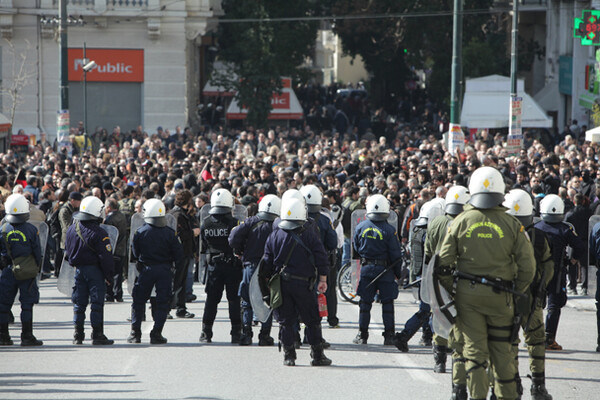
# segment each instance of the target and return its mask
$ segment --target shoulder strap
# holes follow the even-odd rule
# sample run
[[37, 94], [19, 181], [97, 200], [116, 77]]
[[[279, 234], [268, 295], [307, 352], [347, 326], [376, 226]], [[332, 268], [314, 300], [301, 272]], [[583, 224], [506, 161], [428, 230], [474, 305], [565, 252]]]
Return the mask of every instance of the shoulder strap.
[[94, 249], [86, 242], [81, 233], [81, 230], [79, 220], [77, 220], [75, 224], [75, 229], [77, 234], [81, 240], [90, 250], [96, 254], [97, 254], [96, 250]]
[[309, 254], [309, 260], [314, 267], [315, 262], [314, 261], [314, 256], [311, 250], [305, 245], [300, 237], [295, 232], [291, 231], [290, 230], [290, 234], [294, 240], [304, 248]]
[[253, 227], [251, 231], [253, 232], [257, 230], [260, 226], [264, 224], [267, 221], [261, 220], [257, 222]]
[[294, 242], [292, 247], [285, 260], [284, 263], [282, 270], [286, 268], [288, 264], [292, 254], [297, 244], [297, 242]]

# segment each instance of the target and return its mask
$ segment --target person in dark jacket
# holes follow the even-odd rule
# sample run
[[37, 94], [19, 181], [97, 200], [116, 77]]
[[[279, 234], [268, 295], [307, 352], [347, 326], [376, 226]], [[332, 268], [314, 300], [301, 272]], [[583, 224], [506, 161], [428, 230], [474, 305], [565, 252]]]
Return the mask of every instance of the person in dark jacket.
[[111, 302], [115, 301], [123, 303], [123, 290], [122, 288], [124, 268], [127, 262], [128, 222], [124, 214], [119, 211], [117, 201], [112, 198], [108, 198], [105, 203], [105, 207], [106, 217], [103, 223], [116, 227], [118, 231], [118, 238], [113, 255], [114, 265], [113, 285], [107, 285], [105, 302]]
[[75, 285], [73, 290], [72, 299], [74, 306], [74, 318], [75, 330], [73, 344], [82, 344], [84, 339], [84, 324], [87, 305], [91, 303], [90, 317], [92, 328], [92, 345], [111, 345], [115, 342], [104, 335], [103, 328], [104, 315], [103, 314], [106, 285], [112, 285], [114, 274], [114, 266], [111, 243], [107, 232], [98, 225], [104, 216], [104, 205], [98, 197], [88, 196], [82, 200], [79, 212], [74, 215], [75, 222], [67, 229], [65, 244], [65, 255], [71, 266], [77, 268], [75, 275]]
[[587, 288], [588, 284], [587, 279], [588, 254], [587, 247], [587, 242], [584, 238], [588, 238], [588, 231], [589, 219], [593, 214], [591, 210], [586, 206], [584, 204], [584, 195], [581, 193], [576, 193], [573, 199], [575, 207], [565, 214], [565, 221], [573, 225], [578, 236], [583, 238], [586, 250], [585, 250], [582, 262], [570, 263], [568, 267], [568, 275], [569, 279], [568, 286], [568, 294], [577, 295], [577, 286], [578, 276], [582, 275], [582, 290], [584, 295], [587, 295]]

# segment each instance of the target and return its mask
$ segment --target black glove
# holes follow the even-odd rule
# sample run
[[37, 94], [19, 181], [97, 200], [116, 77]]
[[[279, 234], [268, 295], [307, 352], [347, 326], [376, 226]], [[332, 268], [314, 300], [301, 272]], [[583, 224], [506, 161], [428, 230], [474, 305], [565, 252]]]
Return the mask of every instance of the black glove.
[[144, 267], [144, 264], [138, 261], [136, 263], [136, 268], [139, 273], [141, 273]]

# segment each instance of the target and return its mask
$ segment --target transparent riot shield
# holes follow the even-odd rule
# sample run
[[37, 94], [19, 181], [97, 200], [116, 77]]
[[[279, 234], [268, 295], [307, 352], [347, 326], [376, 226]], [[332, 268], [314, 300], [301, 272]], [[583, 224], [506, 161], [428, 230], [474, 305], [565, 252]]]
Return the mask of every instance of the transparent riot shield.
[[420, 288], [421, 300], [430, 305], [433, 314], [432, 321], [433, 329], [436, 334], [444, 338], [448, 338], [449, 333], [456, 316], [456, 310], [450, 295], [434, 276], [434, 271], [435, 265], [438, 259], [437, 253], [428, 263], [424, 264], [424, 266]]
[[[597, 282], [594, 268], [590, 267], [595, 266], [592, 262], [592, 257], [588, 257], [588, 263], [589, 265], [587, 269], [588, 293], [592, 294], [596, 293], [597, 287], [600, 282]], [[593, 227], [600, 222], [600, 215], [592, 215], [589, 220], [588, 238], [587, 239], [589, 244], [591, 236]]]
[[272, 310], [270, 308], [263, 299], [262, 290], [261, 292], [259, 281], [259, 277], [260, 263], [259, 266], [254, 273], [251, 279], [249, 289], [250, 301], [254, 315], [262, 323], [266, 322], [270, 315]]
[[[129, 294], [131, 295], [136, 280], [139, 275], [133, 255], [131, 249], [133, 238], [137, 230], [145, 224], [142, 213], [137, 213], [132, 216], [130, 226], [130, 234], [129, 241], [130, 245], [129, 258], [128, 270], [127, 289]], [[171, 228], [177, 233], [177, 221], [175, 217], [171, 214], [166, 214], [166, 225]], [[155, 296], [155, 288], [153, 288], [151, 296]]]
[[[62, 261], [60, 273], [57, 282], [57, 288], [59, 292], [65, 295], [70, 296], [72, 295], [75, 279], [75, 268], [70, 265], [67, 259], [65, 254]], [[100, 227], [104, 229], [108, 234], [111, 246], [111, 252], [114, 252], [118, 238], [118, 229], [113, 226], [104, 224], [100, 224]]]
[[40, 271], [38, 275], [38, 284], [41, 276], [44, 264], [47, 244], [48, 241], [49, 231], [48, 225], [42, 221], [31, 221], [27, 221], [35, 226], [38, 230], [39, 237], [41, 250], [41, 256]]
[[232, 211], [233, 217], [237, 219], [237, 220], [241, 222], [245, 220], [248, 216], [248, 211], [246, 207], [246, 206], [239, 204], [235, 204], [235, 205]]

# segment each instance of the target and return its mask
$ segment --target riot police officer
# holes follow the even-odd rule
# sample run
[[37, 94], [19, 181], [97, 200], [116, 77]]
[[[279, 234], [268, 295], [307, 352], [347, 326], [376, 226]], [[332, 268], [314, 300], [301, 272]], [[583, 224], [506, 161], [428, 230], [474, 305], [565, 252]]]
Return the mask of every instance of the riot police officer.
[[[563, 264], [566, 257], [566, 247], [570, 246], [573, 250], [573, 256], [581, 262], [586, 260], [586, 249], [585, 244], [575, 231], [572, 225], [563, 222], [564, 214], [564, 203], [559, 196], [551, 194], [545, 196], [540, 203], [540, 212], [542, 220], [534, 226], [545, 233], [551, 248], [554, 265], [554, 275], [547, 288], [548, 300], [546, 323], [546, 350], [562, 350], [561, 346], [555, 340], [562, 307], [566, 304], [567, 299], [566, 284], [566, 269]], [[571, 258], [570, 262], [575, 261]]]
[[[467, 382], [471, 399], [486, 399], [489, 388], [487, 369], [489, 359], [494, 364], [495, 392], [498, 397], [506, 399], [517, 399], [515, 376], [516, 370], [512, 353], [511, 333], [518, 321], [515, 317], [515, 309], [512, 291], [523, 293], [532, 281], [534, 275], [535, 261], [532, 247], [522, 225], [501, 206], [504, 199], [505, 184], [499, 171], [490, 167], [481, 167], [472, 174], [469, 185], [470, 199], [463, 212], [455, 218], [442, 244], [439, 263], [436, 273], [447, 284], [449, 276], [454, 273], [460, 278], [457, 282], [455, 300], [457, 310], [456, 327], [465, 336], [464, 355], [466, 360]], [[492, 288], [487, 280], [494, 281]]]
[[[448, 348], [453, 348], [452, 361], [452, 396], [451, 400], [467, 400], [466, 377], [464, 365], [463, 348], [464, 340], [458, 331], [453, 328], [449, 331], [448, 340], [434, 333], [433, 344], [433, 349], [435, 365], [434, 372], [439, 373], [445, 373]], [[470, 199], [470, 194], [465, 186], [455, 185], [448, 190], [445, 199], [445, 215], [439, 216], [428, 222], [427, 233], [425, 243], [425, 258], [426, 262], [439, 252], [449, 226], [452, 222], [463, 210], [464, 206]]]
[[[411, 252], [410, 273], [410, 281], [413, 283], [419, 280], [421, 276], [425, 259], [425, 240], [428, 227], [428, 222], [444, 214], [445, 200], [436, 198], [424, 204], [420, 210], [419, 217], [415, 220], [414, 225], [410, 230], [409, 240]], [[429, 318], [431, 314], [431, 307], [421, 299], [419, 294], [420, 303], [418, 312], [413, 315], [405, 324], [405, 328], [401, 332], [396, 335], [396, 340], [395, 344], [398, 349], [403, 352], [408, 352], [408, 342], [421, 326], [423, 329], [423, 335], [421, 340], [421, 344], [428, 347], [432, 345], [433, 333], [429, 323]]]
[[131, 333], [127, 340], [130, 343], [141, 343], [141, 324], [144, 317], [145, 304], [151, 295], [154, 286], [156, 290], [156, 296], [152, 302], [152, 315], [154, 322], [154, 326], [150, 334], [150, 344], [167, 344], [167, 339], [161, 334], [168, 315], [174, 265], [181, 265], [184, 261], [183, 248], [174, 230], [166, 225], [165, 206], [159, 199], [149, 199], [144, 202], [142, 211], [145, 224], [136, 231], [132, 240], [132, 251], [139, 274], [132, 292], [133, 304], [132, 302]]
[[[261, 200], [258, 206], [258, 214], [248, 218], [241, 224], [233, 229], [229, 236], [229, 245], [233, 248], [235, 255], [241, 255], [244, 268], [242, 281], [240, 284], [238, 293], [241, 299], [243, 330], [239, 345], [250, 345], [252, 341], [252, 332], [253, 312], [250, 300], [249, 288], [251, 279], [264, 252], [265, 243], [272, 230], [272, 223], [279, 214], [281, 205], [280, 199], [274, 195], [266, 195]], [[262, 325], [259, 335], [259, 346], [270, 346], [274, 344], [274, 340], [270, 335], [272, 323], [272, 316]]]
[[211, 343], [213, 334], [212, 328], [216, 317], [218, 305], [225, 289], [229, 307], [229, 316], [231, 323], [231, 343], [236, 344], [240, 342], [241, 332], [241, 319], [240, 298], [238, 294], [239, 285], [242, 279], [242, 270], [238, 260], [233, 256], [233, 251], [228, 242], [229, 235], [238, 222], [232, 215], [232, 210], [234, 206], [234, 198], [227, 189], [216, 189], [211, 196], [211, 207], [208, 216], [202, 221], [201, 230], [202, 252], [207, 254], [208, 274], [205, 289], [206, 297], [200, 341], [204, 343]]
[[280, 337], [284, 350], [284, 365], [289, 366], [295, 365], [296, 356], [295, 345], [296, 326], [299, 315], [307, 328], [307, 338], [311, 346], [312, 366], [319, 366], [330, 365], [332, 361], [324, 355], [317, 300], [314, 292], [315, 280], [318, 279], [317, 291], [323, 294], [327, 288], [328, 261], [324, 247], [313, 229], [304, 229], [307, 218], [306, 206], [302, 200], [293, 198], [282, 201], [280, 222], [268, 238], [265, 247], [263, 268], [268, 277], [279, 272], [282, 304], [275, 309], [275, 315], [281, 325]]
[[394, 278], [399, 279], [401, 274], [401, 263], [397, 262], [403, 255], [402, 249], [395, 228], [386, 222], [390, 212], [389, 202], [383, 195], [375, 194], [368, 198], [366, 204], [367, 218], [357, 226], [353, 235], [353, 246], [360, 259], [361, 265], [360, 278], [357, 293], [360, 297], [359, 326], [359, 333], [352, 342], [359, 344], [366, 344], [369, 336], [370, 313], [375, 295], [378, 291], [382, 307], [382, 316], [384, 327], [384, 345], [393, 345], [395, 332], [394, 307], [393, 303], [398, 294], [398, 286]]
[[73, 216], [74, 222], [67, 230], [65, 244], [65, 253], [70, 265], [76, 268], [75, 277], [75, 285], [73, 290], [72, 299], [74, 306], [74, 320], [75, 330], [73, 344], [82, 344], [84, 339], [84, 324], [87, 305], [91, 303], [90, 319], [92, 327], [92, 345], [111, 345], [115, 342], [107, 338], [103, 331], [103, 313], [106, 289], [106, 285], [112, 285], [114, 273], [114, 266], [112, 248], [107, 232], [99, 226], [104, 216], [104, 205], [98, 197], [88, 196], [81, 201], [80, 211]]
[[[522, 189], [512, 189], [505, 197], [504, 206], [508, 209], [507, 213], [516, 217], [525, 227], [533, 245], [536, 267], [534, 280], [528, 290], [528, 295], [532, 302], [530, 315], [523, 316], [521, 324], [524, 329], [524, 338], [527, 345], [530, 361], [530, 367], [532, 378], [531, 395], [533, 400], [552, 400], [545, 387], [545, 344], [543, 310], [546, 288], [554, 273], [554, 265], [551, 252], [546, 239], [544, 232], [534, 227], [533, 220], [534, 211], [531, 196]], [[520, 378], [518, 374], [518, 338], [513, 344], [513, 350], [517, 373], [516, 377], [519, 395], [522, 395], [522, 387]]]
[[[27, 221], [29, 217], [29, 202], [22, 194], [12, 194], [5, 201], [6, 214], [6, 221], [1, 228], [0, 251], [0, 266], [2, 270], [0, 277], [0, 345], [13, 345], [9, 332], [9, 315], [18, 290], [20, 294], [22, 331], [21, 336], [21, 346], [39, 346], [44, 343], [37, 339], [32, 332], [33, 321], [32, 314], [33, 305], [39, 303], [39, 291], [36, 280], [41, 261], [41, 250], [38, 229]], [[30, 271], [13, 271], [17, 262], [22, 266], [27, 263], [32, 267]]]

